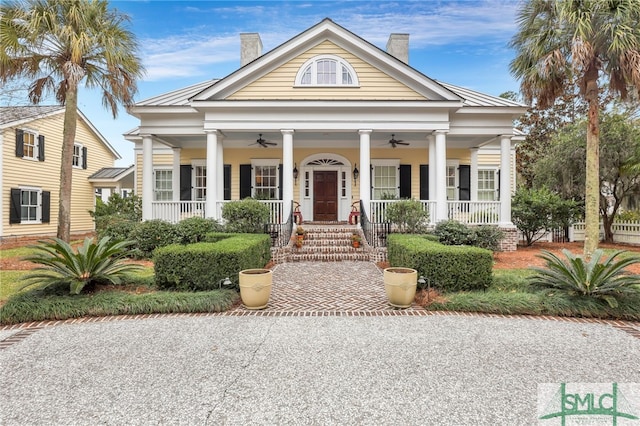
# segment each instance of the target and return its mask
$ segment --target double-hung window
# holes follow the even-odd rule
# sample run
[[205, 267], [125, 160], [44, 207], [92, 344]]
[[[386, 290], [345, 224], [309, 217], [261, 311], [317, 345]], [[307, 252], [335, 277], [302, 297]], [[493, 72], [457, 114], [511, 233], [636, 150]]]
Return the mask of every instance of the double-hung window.
[[73, 152], [73, 156], [72, 163], [73, 167], [80, 168], [82, 167], [82, 145], [75, 143], [74, 145]]
[[394, 199], [398, 198], [399, 194], [398, 188], [399, 186], [399, 160], [372, 160], [373, 172], [372, 181], [373, 191], [372, 198], [375, 200]]
[[37, 159], [38, 152], [37, 141], [38, 143], [38, 138], [36, 134], [28, 131], [23, 132], [23, 158]]
[[279, 164], [278, 160], [252, 160], [253, 188], [252, 195], [254, 198], [266, 200], [275, 200], [279, 199]]
[[173, 173], [171, 169], [159, 168], [154, 169], [154, 197], [156, 201], [169, 201], [173, 200]]
[[458, 168], [459, 164], [456, 162], [454, 163], [448, 162], [446, 169], [446, 182], [447, 200], [458, 200]]
[[21, 223], [34, 222], [39, 222], [41, 218], [40, 210], [41, 200], [41, 190], [33, 188], [21, 188], [21, 213], [20, 215]]
[[497, 174], [495, 169], [478, 169], [478, 188], [477, 199], [480, 201], [494, 201], [497, 199], [496, 184], [496, 178]]

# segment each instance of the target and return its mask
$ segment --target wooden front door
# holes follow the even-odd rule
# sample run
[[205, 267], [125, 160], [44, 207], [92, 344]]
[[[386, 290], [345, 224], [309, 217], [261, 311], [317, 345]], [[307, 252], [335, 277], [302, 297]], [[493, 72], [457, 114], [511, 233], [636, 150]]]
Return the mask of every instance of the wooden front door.
[[313, 188], [314, 198], [314, 221], [337, 221], [338, 200], [337, 191], [337, 171], [313, 171], [313, 180], [314, 184]]

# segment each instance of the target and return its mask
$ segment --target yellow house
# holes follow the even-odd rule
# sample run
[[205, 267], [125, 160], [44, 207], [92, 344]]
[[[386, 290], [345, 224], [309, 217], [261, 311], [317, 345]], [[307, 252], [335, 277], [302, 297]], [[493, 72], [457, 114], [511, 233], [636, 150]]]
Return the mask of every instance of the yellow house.
[[[2, 193], [0, 200], [0, 239], [33, 236], [51, 236], [56, 234], [63, 130], [64, 106], [20, 106], [20, 107], [0, 107], [0, 162], [2, 166], [0, 177], [0, 186]], [[82, 113], [78, 111], [76, 142], [74, 146], [71, 211], [71, 234], [83, 234], [94, 230], [94, 222], [88, 211], [94, 209], [96, 188], [89, 180], [90, 176], [102, 169], [112, 166], [119, 155]]]
[[263, 55], [259, 34], [241, 34], [241, 68], [224, 78], [205, 82], [140, 101], [128, 111], [140, 120], [141, 125], [124, 136], [136, 144], [136, 190], [143, 195], [143, 220], [158, 218], [174, 222], [192, 213], [219, 219], [222, 203], [251, 196], [271, 200], [273, 223], [286, 222], [296, 202], [305, 221], [346, 221], [355, 207], [372, 222], [384, 221], [384, 206], [398, 198], [421, 199], [433, 223], [449, 218], [475, 223], [494, 223], [512, 231], [510, 198], [514, 182], [514, 144], [519, 138], [512, 121], [526, 111], [525, 105], [431, 79], [408, 64], [408, 34], [391, 34], [385, 52], [327, 18]]

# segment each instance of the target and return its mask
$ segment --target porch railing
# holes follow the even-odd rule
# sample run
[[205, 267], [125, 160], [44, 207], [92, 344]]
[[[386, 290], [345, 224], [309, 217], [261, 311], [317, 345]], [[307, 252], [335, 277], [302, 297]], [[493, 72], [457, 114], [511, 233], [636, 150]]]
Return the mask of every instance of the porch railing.
[[447, 201], [447, 210], [448, 218], [460, 222], [472, 225], [495, 225], [500, 223], [500, 201]]
[[152, 203], [152, 219], [159, 219], [171, 223], [176, 223], [184, 219], [196, 216], [199, 217], [205, 217], [205, 201], [157, 201]]
[[287, 245], [291, 237], [293, 226], [293, 201], [292, 203], [292, 207], [289, 215], [285, 223], [277, 222], [273, 222], [265, 224], [264, 228], [264, 232], [271, 236], [271, 243], [272, 247], [283, 247]]
[[386, 239], [391, 230], [391, 225], [389, 221], [379, 222], [373, 222], [368, 217], [362, 201], [360, 201], [360, 224], [367, 243], [372, 247], [386, 247]]
[[[388, 206], [400, 200], [372, 200], [370, 203], [371, 210], [370, 208], [370, 221], [376, 223], [381, 223], [387, 221], [386, 214], [386, 210]], [[436, 205], [435, 201], [424, 200], [420, 200], [423, 206], [423, 209], [429, 213], [430, 221], [435, 217], [435, 209]]]
[[[154, 201], [152, 204], [152, 218], [161, 220], [172, 223], [176, 223], [184, 219], [195, 216], [206, 217], [205, 206], [205, 201]], [[283, 218], [283, 201], [277, 200], [260, 200], [260, 202], [266, 204], [269, 208], [270, 212], [269, 223], [281, 223]], [[216, 213], [215, 217], [222, 218], [222, 206], [229, 201], [225, 200], [223, 201], [216, 201]]]

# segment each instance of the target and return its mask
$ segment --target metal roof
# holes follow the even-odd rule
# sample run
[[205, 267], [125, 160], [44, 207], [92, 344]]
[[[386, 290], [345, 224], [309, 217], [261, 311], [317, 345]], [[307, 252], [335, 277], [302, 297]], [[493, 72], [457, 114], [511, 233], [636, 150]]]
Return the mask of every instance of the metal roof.
[[131, 170], [134, 166], [133, 165], [128, 167], [106, 167], [101, 169], [94, 173], [95, 174], [90, 175], [88, 179], [115, 179], [126, 172]]
[[179, 89], [140, 101], [135, 104], [136, 107], [143, 106], [190, 106], [190, 98], [207, 88], [219, 81], [219, 79], [211, 79], [183, 88]]
[[1, 126], [21, 121], [28, 121], [57, 112], [64, 110], [64, 106], [58, 105], [45, 106], [35, 105], [30, 106], [14, 106], [0, 107], [0, 126]]
[[438, 83], [455, 93], [464, 99], [464, 106], [471, 107], [521, 107], [528, 108], [528, 106], [508, 99], [490, 95], [479, 92], [469, 89], [438, 81]]

